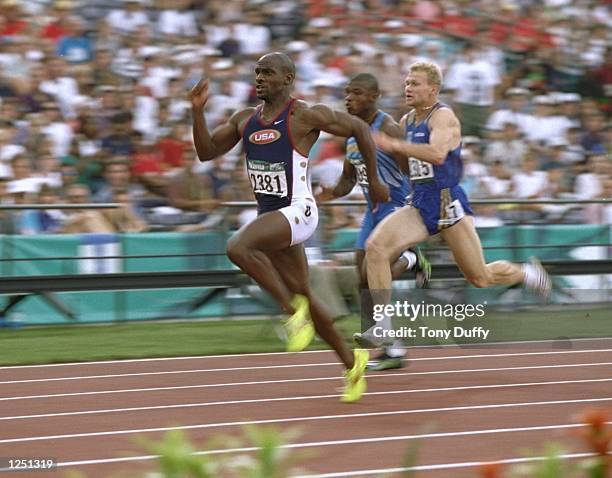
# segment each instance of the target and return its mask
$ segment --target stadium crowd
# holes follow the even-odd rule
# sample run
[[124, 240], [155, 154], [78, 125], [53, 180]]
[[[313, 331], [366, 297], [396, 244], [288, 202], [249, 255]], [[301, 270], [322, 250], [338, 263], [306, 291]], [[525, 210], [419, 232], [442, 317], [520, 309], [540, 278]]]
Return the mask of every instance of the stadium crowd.
[[[344, 85], [354, 73], [370, 72], [380, 80], [380, 107], [398, 119], [404, 113], [403, 82], [408, 67], [415, 59], [426, 58], [441, 64], [445, 77], [442, 98], [456, 109], [463, 126], [464, 187], [471, 198], [543, 198], [580, 199], [612, 197], [611, 127], [612, 97], [612, 7], [607, 0], [350, 0], [266, 0], [0, 0], [0, 202], [4, 204], [120, 202], [118, 209], [0, 211], [0, 234], [166, 230], [197, 231], [218, 227], [226, 218], [219, 201], [252, 199], [240, 147], [209, 163], [198, 164], [191, 141], [191, 110], [185, 94], [202, 75], [211, 79], [212, 96], [205, 111], [211, 128], [239, 108], [258, 103], [253, 88], [253, 64], [260, 55], [274, 50], [287, 51], [297, 64], [296, 97], [343, 108]], [[517, 221], [612, 223], [612, 206], [533, 205], [477, 208], [477, 224], [484, 227]], [[314, 182], [331, 186], [342, 169], [343, 142], [322, 135], [312, 154]], [[332, 208], [331, 227], [359, 227], [361, 208]], [[240, 226], [256, 214], [254, 209], [229, 210], [230, 227]]]

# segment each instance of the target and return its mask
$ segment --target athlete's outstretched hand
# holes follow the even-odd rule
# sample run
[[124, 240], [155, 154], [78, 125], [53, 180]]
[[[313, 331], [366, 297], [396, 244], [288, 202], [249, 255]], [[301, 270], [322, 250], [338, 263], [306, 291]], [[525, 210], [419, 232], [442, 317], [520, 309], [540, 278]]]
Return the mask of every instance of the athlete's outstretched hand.
[[370, 181], [368, 187], [369, 196], [373, 205], [373, 210], [375, 213], [378, 208], [379, 204], [384, 203], [389, 201], [389, 189], [387, 185], [382, 182], [378, 181]]
[[188, 99], [190, 100], [193, 108], [203, 108], [206, 104], [208, 100], [209, 96], [208, 88], [209, 84], [208, 79], [201, 79], [190, 91], [188, 95]]
[[320, 192], [315, 193], [315, 199], [318, 204], [324, 202], [330, 201], [334, 199], [335, 199], [335, 197], [333, 193], [334, 189], [330, 187], [320, 186]]
[[381, 132], [372, 132], [372, 137], [377, 147], [383, 150], [388, 153], [396, 153], [396, 148], [397, 140]]

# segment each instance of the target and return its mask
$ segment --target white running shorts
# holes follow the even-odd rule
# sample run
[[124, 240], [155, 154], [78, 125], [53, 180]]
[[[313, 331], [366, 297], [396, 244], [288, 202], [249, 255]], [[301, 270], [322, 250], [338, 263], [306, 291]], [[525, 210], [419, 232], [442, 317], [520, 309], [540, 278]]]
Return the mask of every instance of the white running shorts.
[[288, 219], [291, 230], [291, 246], [303, 243], [311, 237], [315, 231], [318, 224], [318, 211], [315, 199], [311, 198], [298, 198], [293, 200], [291, 205], [278, 210]]

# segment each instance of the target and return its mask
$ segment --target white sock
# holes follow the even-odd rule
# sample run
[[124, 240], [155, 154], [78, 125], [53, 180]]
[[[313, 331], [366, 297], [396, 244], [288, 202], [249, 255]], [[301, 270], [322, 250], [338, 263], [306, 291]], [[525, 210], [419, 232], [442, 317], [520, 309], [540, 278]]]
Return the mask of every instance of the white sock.
[[524, 277], [523, 282], [526, 287], [533, 288], [537, 286], [538, 280], [538, 273], [535, 267], [532, 264], [526, 263], [522, 265], [522, 269], [524, 273]]
[[404, 357], [406, 354], [406, 350], [402, 341], [400, 340], [396, 340], [391, 347], [386, 348], [385, 352], [388, 356], [393, 357]]
[[416, 265], [417, 261], [417, 257], [415, 253], [409, 250], [407, 250], [402, 253], [400, 257], [403, 257], [408, 263], [406, 270], [410, 270]]

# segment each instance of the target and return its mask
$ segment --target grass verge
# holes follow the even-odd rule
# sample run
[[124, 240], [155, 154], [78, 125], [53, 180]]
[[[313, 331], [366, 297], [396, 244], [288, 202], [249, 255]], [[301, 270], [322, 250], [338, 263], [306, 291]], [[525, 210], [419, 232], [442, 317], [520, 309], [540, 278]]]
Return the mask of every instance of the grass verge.
[[[87, 326], [59, 326], [13, 329], [0, 329], [0, 365], [18, 365], [119, 359], [284, 351], [284, 345], [274, 330], [275, 321], [269, 320], [222, 320], [218, 321], [196, 321], [131, 323]], [[564, 339], [591, 337], [612, 337], [612, 322], [609, 309], [572, 311], [550, 310], [492, 313], [482, 319], [459, 322], [453, 320], [423, 319], [420, 324], [438, 328], [482, 326], [491, 330], [486, 342], [515, 340]], [[417, 345], [459, 343], [484, 343], [478, 339], [466, 339], [434, 340], [418, 337], [410, 342]], [[352, 317], [337, 324], [343, 335], [348, 338], [360, 328], [359, 318]], [[322, 341], [316, 341], [308, 348], [312, 350], [328, 348]]]

